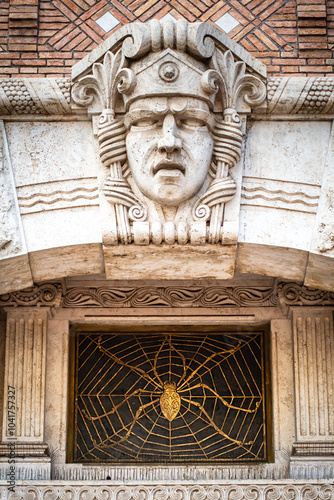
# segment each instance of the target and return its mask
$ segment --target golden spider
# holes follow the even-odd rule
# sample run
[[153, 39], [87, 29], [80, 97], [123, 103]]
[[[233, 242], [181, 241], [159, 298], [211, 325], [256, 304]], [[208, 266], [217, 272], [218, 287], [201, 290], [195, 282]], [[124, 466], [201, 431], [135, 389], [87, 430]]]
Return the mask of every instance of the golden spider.
[[[242, 344], [241, 340], [237, 345], [227, 349], [221, 349], [207, 357], [203, 363], [189, 373], [186, 358], [173, 344], [170, 335], [166, 335], [154, 357], [153, 364], [153, 371], [154, 377], [150, 376], [145, 370], [124, 361], [101, 345], [101, 336], [97, 340], [97, 349], [119, 366], [128, 368], [154, 387], [154, 391], [143, 388], [138, 388], [134, 390], [129, 390], [124, 394], [124, 398], [108, 412], [95, 416], [90, 415], [87, 410], [82, 410], [83, 416], [92, 422], [100, 420], [113, 414], [123, 405], [132, 398], [140, 396], [150, 396], [155, 398], [145, 404], [141, 404], [135, 412], [132, 422], [124, 426], [126, 434], [117, 441], [109, 439], [107, 444], [98, 444], [93, 440], [94, 445], [101, 449], [110, 447], [110, 444], [118, 444], [130, 438], [134, 426], [147, 408], [159, 404], [163, 416], [171, 423], [179, 414], [182, 401], [197, 408], [217, 433], [238, 446], [252, 445], [254, 441], [245, 442], [231, 437], [218, 427], [201, 403], [191, 399], [191, 391], [200, 388], [213, 394], [225, 407], [247, 413], [255, 413], [261, 403], [262, 398], [256, 403], [253, 409], [238, 407], [229, 403], [211, 387], [207, 384], [202, 382], [198, 372], [216, 358], [221, 357], [225, 358], [232, 355], [238, 351]], [[181, 374], [179, 380], [173, 380], [170, 368], [168, 374], [168, 380], [163, 381], [158, 372], [159, 357], [165, 347], [169, 347], [169, 353], [173, 351], [182, 361], [180, 367]], [[189, 384], [191, 380], [193, 385]]]

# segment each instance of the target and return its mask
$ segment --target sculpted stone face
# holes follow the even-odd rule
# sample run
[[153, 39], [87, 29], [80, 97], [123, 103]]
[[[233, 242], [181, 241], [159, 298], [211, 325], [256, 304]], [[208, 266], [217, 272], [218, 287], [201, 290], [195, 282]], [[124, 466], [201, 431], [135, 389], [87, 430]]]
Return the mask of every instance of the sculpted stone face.
[[131, 106], [125, 118], [125, 123], [129, 130], [126, 141], [128, 161], [135, 181], [138, 187], [144, 195], [163, 206], [174, 207], [191, 198], [200, 190], [206, 178], [211, 161], [213, 148], [213, 142], [210, 131], [213, 126], [214, 118], [210, 113], [208, 105], [199, 99], [179, 97], [150, 97], [136, 100]]

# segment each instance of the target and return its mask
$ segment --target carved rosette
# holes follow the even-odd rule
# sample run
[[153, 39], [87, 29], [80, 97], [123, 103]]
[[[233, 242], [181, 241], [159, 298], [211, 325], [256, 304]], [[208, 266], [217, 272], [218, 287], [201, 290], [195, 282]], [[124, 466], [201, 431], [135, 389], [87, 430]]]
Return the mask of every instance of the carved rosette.
[[[191, 24], [184, 20], [176, 22], [166, 21], [162, 24], [156, 19], [149, 23], [128, 25], [128, 34], [121, 40], [122, 46], [115, 55], [109, 50], [101, 63], [92, 64], [92, 74], [81, 77], [73, 86], [72, 97], [77, 106], [89, 107], [91, 113], [100, 115], [97, 132], [100, 158], [108, 173], [102, 192], [113, 208], [114, 225], [109, 243], [116, 244], [159, 244], [190, 243], [195, 245], [208, 243], [217, 244], [224, 240], [223, 231], [224, 207], [236, 194], [236, 185], [229, 171], [235, 166], [240, 157], [243, 137], [241, 120], [237, 110], [242, 108], [242, 102], [251, 108], [259, 105], [265, 100], [266, 88], [262, 80], [253, 74], [247, 73], [245, 62], [237, 61], [230, 50], [221, 51], [222, 44], [217, 42], [211, 26], [204, 23]], [[177, 224], [169, 221], [162, 224], [152, 219], [147, 209], [147, 198], [134, 194], [131, 181], [126, 180], [130, 170], [127, 165], [126, 142], [127, 131], [123, 121], [123, 115], [135, 99], [149, 96], [175, 96], [186, 97], [188, 93], [209, 103], [209, 107], [213, 107], [216, 98], [220, 100], [224, 111], [221, 118], [213, 118], [212, 136], [214, 143], [212, 165], [210, 171], [212, 179], [204, 193], [197, 202], [192, 201], [191, 214], [187, 220]], [[142, 73], [147, 70], [147, 81], [154, 70], [155, 54], [169, 54], [170, 62], [161, 63], [159, 70], [159, 78], [175, 85], [167, 90], [166, 84], [159, 89], [143, 89]], [[193, 72], [190, 87], [184, 90], [182, 67]], [[187, 65], [192, 59], [196, 59], [196, 67]], [[162, 67], [166, 73], [161, 75]], [[174, 69], [173, 75], [169, 68]]]

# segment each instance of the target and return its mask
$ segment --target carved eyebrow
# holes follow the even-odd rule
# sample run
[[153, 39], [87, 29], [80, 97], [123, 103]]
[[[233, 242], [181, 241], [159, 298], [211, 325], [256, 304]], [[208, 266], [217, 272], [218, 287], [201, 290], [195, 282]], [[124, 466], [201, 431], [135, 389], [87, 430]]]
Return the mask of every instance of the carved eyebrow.
[[140, 120], [154, 119], [158, 119], [159, 117], [160, 116], [151, 110], [147, 110], [137, 109], [139, 110], [134, 110], [127, 113], [124, 118], [124, 123], [127, 128], [132, 124]]
[[140, 120], [148, 120], [150, 119], [157, 120], [165, 115], [170, 111], [173, 115], [178, 114], [184, 118], [192, 118], [202, 120], [210, 128], [208, 129], [213, 129], [215, 125], [215, 117], [208, 112], [200, 109], [188, 109], [182, 112], [183, 113], [176, 112], [171, 109], [164, 112], [156, 112], [152, 110], [137, 109], [129, 112], [125, 115], [124, 120], [124, 124], [128, 129], [131, 125]]
[[213, 129], [215, 124], [215, 119], [213, 115], [206, 111], [198, 109], [188, 109], [181, 113], [180, 112], [180, 117], [187, 118], [192, 118], [200, 120], [207, 124], [210, 129]]

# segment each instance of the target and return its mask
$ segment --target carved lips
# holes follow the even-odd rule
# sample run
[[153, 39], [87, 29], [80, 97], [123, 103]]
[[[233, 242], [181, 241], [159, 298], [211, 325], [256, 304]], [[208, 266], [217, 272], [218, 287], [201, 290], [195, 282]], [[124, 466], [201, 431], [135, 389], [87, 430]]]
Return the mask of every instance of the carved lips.
[[153, 167], [153, 176], [161, 170], [178, 170], [182, 172], [184, 175], [185, 171], [185, 167], [180, 163], [173, 160], [164, 159], [157, 164]]

